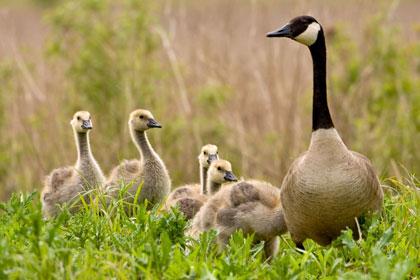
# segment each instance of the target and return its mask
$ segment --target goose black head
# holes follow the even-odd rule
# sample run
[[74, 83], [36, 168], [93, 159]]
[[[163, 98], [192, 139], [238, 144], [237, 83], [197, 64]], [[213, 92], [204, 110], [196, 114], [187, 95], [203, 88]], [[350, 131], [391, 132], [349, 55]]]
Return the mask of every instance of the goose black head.
[[313, 17], [309, 16], [299, 16], [292, 19], [289, 23], [274, 31], [266, 34], [267, 37], [285, 37], [290, 38], [303, 44], [309, 47], [315, 43], [318, 39], [318, 35], [322, 32], [322, 28], [320, 24]]

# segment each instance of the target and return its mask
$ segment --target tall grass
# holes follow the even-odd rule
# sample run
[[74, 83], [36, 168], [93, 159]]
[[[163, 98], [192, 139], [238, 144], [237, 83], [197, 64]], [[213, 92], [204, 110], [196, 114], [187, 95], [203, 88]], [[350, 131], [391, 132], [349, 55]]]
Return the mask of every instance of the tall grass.
[[420, 197], [418, 179], [413, 178], [397, 180], [391, 177], [393, 187], [388, 187], [382, 218], [361, 224], [361, 237], [354, 241], [351, 230], [345, 231], [331, 246], [321, 247], [310, 241], [305, 242], [306, 253], [301, 254], [296, 252], [288, 234], [282, 236], [279, 255], [268, 264], [263, 253], [263, 244], [252, 245], [252, 236], [243, 236], [241, 232], [234, 233], [225, 251], [218, 252], [215, 241], [216, 231], [206, 232], [197, 240], [191, 240], [183, 234], [187, 225], [182, 214], [176, 210], [172, 213], [160, 212], [158, 205], [148, 212], [145, 204], [133, 206], [134, 217], [127, 216], [122, 200], [113, 200], [109, 207], [99, 214], [94, 207], [86, 207], [78, 214], [72, 216], [65, 207], [56, 220], [45, 221], [42, 217], [37, 191], [29, 195], [13, 194], [10, 202], [0, 204], [0, 278], [18, 279], [186, 279], [308, 279], [328, 277], [332, 279], [416, 279], [420, 276], [419, 257], [420, 234], [417, 230], [420, 226]]
[[[322, 4], [262, 1], [210, 1], [198, 4], [193, 1], [118, 1], [61, 1], [49, 9], [27, 8], [7, 8], [1, 19], [5, 22], [0, 31], [5, 39], [0, 46], [0, 173], [1, 197], [6, 200], [13, 190], [31, 190], [41, 188], [42, 178], [55, 167], [72, 164], [76, 157], [72, 134], [68, 121], [76, 110], [82, 109], [91, 111], [94, 126], [91, 136], [93, 154], [106, 172], [118, 164], [118, 159], [139, 157], [129, 137], [127, 122], [129, 112], [136, 108], [148, 108], [165, 128], [150, 133], [151, 142], [166, 164], [175, 185], [191, 181], [198, 181], [197, 154], [202, 144], [213, 143], [219, 146], [221, 156], [231, 161], [236, 172], [246, 177], [263, 178], [279, 186], [293, 159], [306, 149], [310, 135], [311, 111], [311, 58], [304, 47], [285, 40], [266, 39], [265, 33], [283, 24], [297, 14], [309, 13], [317, 17], [327, 30], [329, 101], [335, 124], [349, 147], [367, 155], [372, 159], [381, 177], [399, 175], [399, 163], [418, 174], [420, 151], [417, 139], [420, 124], [419, 95], [420, 85], [419, 34], [413, 25], [413, 12], [419, 3], [405, 1], [384, 5], [379, 1], [336, 4], [328, 1]], [[43, 16], [43, 24], [38, 23], [40, 12]]]

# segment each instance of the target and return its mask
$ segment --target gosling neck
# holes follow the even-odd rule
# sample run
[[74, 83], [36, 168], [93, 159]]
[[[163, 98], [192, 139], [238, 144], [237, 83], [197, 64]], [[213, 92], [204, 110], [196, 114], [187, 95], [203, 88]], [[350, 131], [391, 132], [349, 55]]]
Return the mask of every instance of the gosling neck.
[[145, 131], [142, 131], [132, 130], [132, 136], [135, 143], [138, 148], [142, 158], [142, 160], [146, 160], [155, 159], [155, 153], [153, 149], [150, 144]]
[[207, 190], [207, 176], [208, 168], [205, 167], [200, 164], [201, 166], [200, 180], [202, 188], [201, 194], [207, 195], [208, 191]]
[[326, 49], [324, 33], [322, 27], [319, 32], [318, 37], [315, 43], [309, 47], [311, 54], [313, 62], [313, 118], [312, 131], [315, 131], [321, 128], [326, 129], [335, 127], [331, 118], [327, 102], [327, 95], [326, 72]]
[[93, 156], [91, 152], [89, 138], [89, 131], [87, 132], [75, 132], [75, 135], [78, 153], [78, 158], [77, 163], [79, 164], [82, 162], [92, 162], [94, 161]]
[[210, 195], [214, 195], [216, 193], [220, 190], [222, 184], [216, 182], [211, 180], [210, 176], [207, 180], [207, 185], [209, 189], [209, 193]]

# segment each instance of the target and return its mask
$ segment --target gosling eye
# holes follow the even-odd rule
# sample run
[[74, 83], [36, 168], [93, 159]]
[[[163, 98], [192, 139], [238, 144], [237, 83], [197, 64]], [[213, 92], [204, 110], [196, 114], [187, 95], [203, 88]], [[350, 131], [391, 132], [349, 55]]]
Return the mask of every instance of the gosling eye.
[[202, 153], [205, 155], [207, 155], [207, 152], [205, 151]]
[[77, 116], [77, 120], [80, 120], [80, 116]]
[[144, 119], [144, 115], [140, 115], [139, 117], [140, 119]]
[[220, 167], [220, 166], [216, 169], [220, 171], [223, 169]]
[[218, 151], [215, 153], [218, 154]]

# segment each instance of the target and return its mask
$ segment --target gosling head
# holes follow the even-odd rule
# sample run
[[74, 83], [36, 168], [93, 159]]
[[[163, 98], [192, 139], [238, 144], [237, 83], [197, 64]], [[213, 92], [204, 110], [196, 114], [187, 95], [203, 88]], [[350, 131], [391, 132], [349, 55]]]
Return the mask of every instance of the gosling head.
[[141, 109], [137, 109], [130, 114], [129, 123], [130, 128], [133, 130], [141, 131], [145, 131], [151, 128], [162, 128], [162, 125], [155, 121], [152, 114], [149, 111]]
[[212, 162], [208, 171], [208, 175], [211, 180], [212, 181], [216, 183], [221, 184], [227, 181], [238, 181], [238, 180], [234, 174], [233, 174], [231, 165], [229, 161], [219, 159]]
[[289, 23], [274, 31], [266, 34], [267, 37], [285, 37], [290, 38], [303, 44], [309, 47], [313, 45], [317, 41], [319, 34], [324, 34], [321, 26], [313, 17], [309, 16], [299, 16], [292, 19]]
[[200, 154], [198, 157], [199, 162], [202, 167], [208, 168], [212, 162], [219, 159], [218, 154], [218, 150], [217, 146], [210, 144], [206, 144], [208, 145], [203, 146], [201, 150]]
[[92, 129], [92, 123], [90, 115], [90, 113], [86, 111], [79, 111], [74, 114], [73, 118], [70, 123], [73, 128], [73, 130], [79, 133], [86, 133], [90, 130]]

